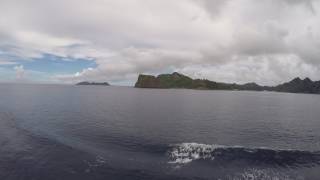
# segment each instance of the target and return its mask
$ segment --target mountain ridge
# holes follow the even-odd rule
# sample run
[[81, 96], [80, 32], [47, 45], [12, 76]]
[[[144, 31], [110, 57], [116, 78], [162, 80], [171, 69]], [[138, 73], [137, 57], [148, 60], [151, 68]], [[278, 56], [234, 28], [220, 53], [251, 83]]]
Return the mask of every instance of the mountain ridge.
[[254, 82], [246, 83], [245, 84], [227, 83], [212, 81], [205, 79], [193, 79], [183, 74], [176, 72], [171, 73], [173, 74], [160, 74], [157, 76], [143, 74], [139, 74], [137, 81], [134, 87], [139, 88], [154, 88], [169, 89], [173, 88], [180, 89], [196, 89], [219, 90], [240, 90], [263, 91], [290, 92], [291, 93], [301, 93], [320, 94], [320, 81], [313, 81], [309, 78], [302, 79], [298, 77], [288, 82], [283, 83], [275, 86], [262, 86]]

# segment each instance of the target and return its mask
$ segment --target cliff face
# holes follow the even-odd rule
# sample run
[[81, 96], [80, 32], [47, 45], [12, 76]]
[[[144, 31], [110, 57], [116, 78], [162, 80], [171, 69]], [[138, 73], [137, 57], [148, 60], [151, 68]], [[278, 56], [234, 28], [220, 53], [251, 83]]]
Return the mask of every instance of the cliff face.
[[142, 88], [160, 88], [160, 83], [158, 79], [154, 76], [148, 75], [141, 75], [143, 74], [139, 75], [137, 82], [135, 83], [135, 87]]
[[234, 84], [223, 83], [211, 81], [204, 79], [194, 79], [179, 73], [175, 72], [171, 74], [162, 74], [156, 77], [155, 76], [147, 75], [139, 75], [138, 79], [135, 85], [135, 87], [140, 88], [175, 88], [196, 89], [207, 89], [228, 90], [263, 90], [263, 87], [258, 85], [254, 83], [250, 83], [242, 85]]
[[156, 77], [155, 76], [147, 75], [139, 75], [138, 80], [135, 85], [135, 87], [142, 88], [192, 88], [192, 81], [194, 81], [190, 78], [181, 74], [174, 72], [176, 73], [170, 74], [163, 74]]
[[242, 90], [265, 91], [276, 91], [281, 92], [302, 93], [313, 93], [320, 94], [320, 81], [312, 81], [308, 78], [301, 80], [300, 78], [296, 78], [289, 82], [285, 83], [275, 86], [261, 86], [255, 83], [239, 84], [234, 84], [217, 82], [204, 79], [193, 79], [185, 75], [175, 72], [171, 74], [162, 74], [158, 76], [144, 75], [139, 75], [138, 80], [135, 85], [135, 87], [140, 88], [174, 88], [197, 89], [201, 89], [224, 90]]

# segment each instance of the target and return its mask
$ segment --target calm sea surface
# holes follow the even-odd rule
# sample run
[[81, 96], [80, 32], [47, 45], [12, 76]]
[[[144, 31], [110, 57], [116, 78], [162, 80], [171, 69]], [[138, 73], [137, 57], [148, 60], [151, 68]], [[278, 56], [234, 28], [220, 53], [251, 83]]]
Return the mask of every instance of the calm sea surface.
[[138, 89], [126, 87], [113, 87], [57, 85], [17, 85], [1, 84], [0, 89], [0, 180], [96, 180], [117, 179], [121, 180], [182, 179], [320, 179], [320, 95], [295, 94], [267, 92], [252, 92], [161, 89]]

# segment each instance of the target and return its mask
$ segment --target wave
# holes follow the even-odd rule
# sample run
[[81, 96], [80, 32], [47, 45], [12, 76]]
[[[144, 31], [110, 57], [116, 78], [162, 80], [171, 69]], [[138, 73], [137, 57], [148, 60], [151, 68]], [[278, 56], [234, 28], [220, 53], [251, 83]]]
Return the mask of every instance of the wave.
[[283, 166], [308, 165], [320, 165], [320, 151], [312, 152], [313, 151], [290, 150], [291, 149], [284, 150], [280, 149], [258, 148], [250, 148], [239, 146], [232, 146], [214, 145], [194, 143], [182, 143], [180, 144], [172, 145], [168, 153], [169, 157], [170, 163], [180, 164], [184, 164], [189, 163], [196, 160], [212, 160], [220, 162], [243, 161], [249, 162], [251, 164], [269, 164]]

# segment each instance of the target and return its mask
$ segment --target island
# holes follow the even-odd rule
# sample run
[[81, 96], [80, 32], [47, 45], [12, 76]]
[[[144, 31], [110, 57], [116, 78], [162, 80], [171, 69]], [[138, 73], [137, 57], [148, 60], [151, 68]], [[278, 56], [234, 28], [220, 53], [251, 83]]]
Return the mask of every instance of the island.
[[138, 79], [134, 86], [137, 88], [160, 88], [167, 89], [172, 88], [193, 89], [216, 90], [239, 90], [262, 91], [273, 91], [280, 92], [301, 93], [305, 93], [320, 94], [320, 81], [313, 81], [308, 78], [302, 79], [296, 78], [289, 82], [284, 83], [276, 86], [262, 86], [257, 84], [253, 82], [244, 84], [228, 83], [218, 82], [212, 81], [205, 79], [193, 79], [187, 76], [177, 72], [173, 72], [172, 74], [161, 74], [156, 76], [141, 74], [138, 77]]
[[80, 82], [75, 85], [92, 85], [105, 86], [109, 86], [111, 85], [107, 82], [92, 82], [82, 81], [84, 82]]

